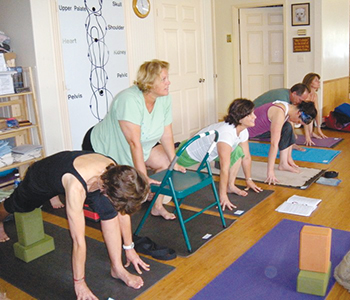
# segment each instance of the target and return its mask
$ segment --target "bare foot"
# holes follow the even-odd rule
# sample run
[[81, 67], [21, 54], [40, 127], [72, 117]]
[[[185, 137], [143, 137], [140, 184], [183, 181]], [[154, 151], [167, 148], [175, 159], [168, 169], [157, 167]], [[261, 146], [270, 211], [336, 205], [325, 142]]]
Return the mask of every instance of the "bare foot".
[[294, 163], [294, 161], [291, 161], [287, 163], [292, 167], [296, 169], [299, 169], [299, 166]]
[[155, 195], [155, 193], [150, 192], [147, 198], [147, 201], [152, 201]]
[[153, 206], [151, 213], [154, 216], [161, 216], [166, 220], [172, 220], [176, 219], [176, 216], [172, 213], [168, 212], [164, 207], [165, 206], [157, 207]]
[[307, 150], [305, 148], [298, 146], [300, 145], [294, 144], [293, 143], [292, 149], [295, 150], [304, 152]]
[[301, 171], [297, 168], [293, 167], [289, 165], [283, 165], [279, 164], [278, 169], [278, 170], [291, 172], [294, 173], [298, 173]]
[[0, 222], [0, 244], [1, 242], [5, 242], [9, 240], [11, 239], [7, 236], [7, 235], [4, 229], [3, 223]]
[[111, 272], [111, 276], [114, 278], [122, 280], [128, 287], [131, 287], [135, 289], [140, 289], [144, 284], [143, 280], [140, 276], [134, 275], [130, 273], [126, 270], [125, 271], [124, 267], [122, 272], [118, 272], [116, 269], [115, 271], [112, 267]]
[[228, 193], [234, 193], [240, 196], [246, 196], [248, 193], [246, 191], [242, 190], [235, 186], [231, 187], [228, 187], [227, 192]]
[[56, 196], [52, 198], [51, 197], [50, 202], [53, 208], [57, 209], [65, 207], [64, 206], [64, 205], [60, 200], [58, 196]]

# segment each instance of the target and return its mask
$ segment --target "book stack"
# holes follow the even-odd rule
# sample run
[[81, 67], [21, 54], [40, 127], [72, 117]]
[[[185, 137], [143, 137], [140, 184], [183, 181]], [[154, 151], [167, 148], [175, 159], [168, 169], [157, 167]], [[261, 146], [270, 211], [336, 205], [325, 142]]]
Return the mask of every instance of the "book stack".
[[[16, 179], [18, 179], [18, 169], [11, 169], [3, 175], [0, 176], [0, 189], [7, 187], [14, 184]], [[5, 172], [0, 172], [3, 173]], [[1, 191], [0, 194], [1, 196]], [[1, 203], [1, 199], [0, 201]]]
[[13, 157], [15, 162], [21, 162], [37, 158], [39, 158], [41, 155], [42, 146], [41, 145], [37, 145], [25, 144], [26, 145], [21, 145], [13, 148], [12, 151]]
[[300, 232], [300, 242], [299, 265], [300, 272], [299, 272], [297, 280], [297, 291], [302, 293], [311, 294], [319, 296], [323, 296], [326, 294], [331, 272], [331, 262], [330, 258], [331, 252], [331, 246], [332, 230], [329, 228], [305, 225]]
[[0, 142], [0, 167], [2, 167], [10, 165], [13, 163], [13, 158], [11, 152], [11, 146], [10, 146], [8, 141], [2, 140]]

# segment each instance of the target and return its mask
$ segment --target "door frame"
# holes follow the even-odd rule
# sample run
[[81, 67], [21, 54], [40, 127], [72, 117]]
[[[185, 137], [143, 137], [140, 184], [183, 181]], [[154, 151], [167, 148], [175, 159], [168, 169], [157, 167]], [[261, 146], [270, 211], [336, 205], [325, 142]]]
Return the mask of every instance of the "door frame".
[[[281, 3], [272, 3], [268, 1], [264, 1], [248, 5], [243, 4], [237, 5], [232, 5], [232, 22], [233, 26], [232, 31], [233, 53], [233, 76], [234, 80], [233, 84], [234, 88], [234, 98], [240, 98], [242, 94], [241, 74], [241, 68], [240, 61], [241, 57], [240, 48], [239, 9], [244, 8], [253, 8], [264, 7], [269, 6], [282, 5], [283, 9], [284, 28], [283, 31], [284, 37], [286, 37], [286, 5], [285, 1], [281, 0]], [[287, 53], [287, 40], [288, 39], [284, 38], [284, 82], [285, 86], [287, 82], [287, 72], [288, 68]]]

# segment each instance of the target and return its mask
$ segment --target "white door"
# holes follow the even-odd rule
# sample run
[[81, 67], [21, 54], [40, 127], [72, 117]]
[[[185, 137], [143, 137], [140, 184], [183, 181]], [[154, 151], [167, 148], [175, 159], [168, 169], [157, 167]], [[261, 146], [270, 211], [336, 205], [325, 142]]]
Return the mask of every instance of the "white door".
[[264, 7], [262, 8], [250, 8], [240, 9], [240, 39], [241, 53], [241, 71], [242, 97], [253, 100], [258, 96], [271, 89], [280, 88], [284, 87], [284, 57], [283, 40], [284, 36], [283, 31], [283, 7]]
[[203, 70], [205, 70], [202, 59], [201, 28], [201, 0], [155, 0], [155, 6], [156, 10], [157, 46], [158, 58], [168, 61], [170, 64], [170, 70], [169, 74], [171, 83], [170, 87], [170, 91], [173, 101], [173, 123], [174, 141], [180, 141], [189, 137], [205, 126], [205, 107], [206, 103], [204, 94], [205, 78], [203, 78]]

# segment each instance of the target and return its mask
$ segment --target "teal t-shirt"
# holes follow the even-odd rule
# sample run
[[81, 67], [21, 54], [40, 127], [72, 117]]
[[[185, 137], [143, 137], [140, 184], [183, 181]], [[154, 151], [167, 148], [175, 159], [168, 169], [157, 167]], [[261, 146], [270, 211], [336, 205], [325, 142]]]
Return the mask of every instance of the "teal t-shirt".
[[263, 105], [264, 104], [273, 102], [278, 100], [283, 101], [290, 103], [289, 93], [289, 89], [281, 88], [279, 89], [274, 89], [266, 92], [258, 97], [253, 101], [256, 108]]
[[170, 95], [157, 98], [153, 109], [151, 113], [148, 112], [143, 94], [135, 84], [129, 88], [122, 91], [116, 95], [106, 116], [100, 123], [96, 124], [91, 133], [91, 141], [94, 151], [112, 157], [118, 164], [133, 165], [130, 148], [119, 125], [120, 120], [128, 121], [137, 125], [141, 126], [141, 136], [140, 138], [143, 150], [144, 162], [148, 159], [153, 146], [159, 141], [162, 136], [164, 131], [164, 127], [172, 123], [172, 104]]

